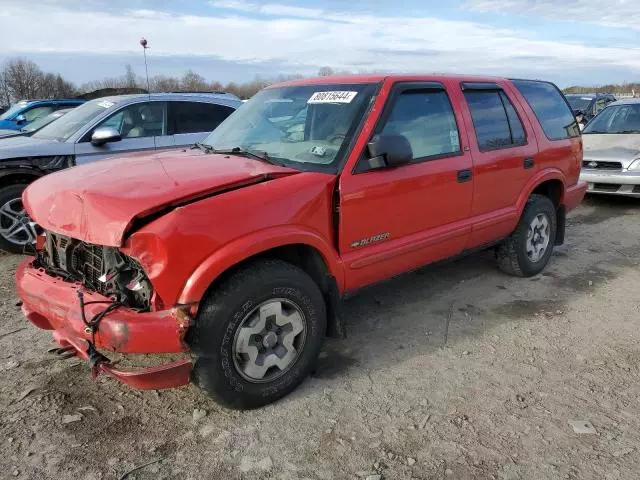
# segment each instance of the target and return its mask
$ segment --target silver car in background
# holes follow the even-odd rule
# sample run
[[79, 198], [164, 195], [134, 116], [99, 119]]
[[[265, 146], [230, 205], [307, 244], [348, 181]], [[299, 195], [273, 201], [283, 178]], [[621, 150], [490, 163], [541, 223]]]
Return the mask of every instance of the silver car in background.
[[611, 103], [593, 119], [587, 125], [583, 132], [584, 155], [581, 179], [588, 182], [588, 193], [623, 195], [640, 198], [640, 99], [630, 98]]
[[22, 252], [25, 246], [33, 243], [35, 239], [34, 229], [24, 211], [21, 199], [22, 192], [29, 183], [48, 173], [88, 162], [107, 159], [127, 152], [184, 147], [201, 141], [225, 119], [243, 103], [236, 96], [224, 93], [160, 93], [150, 95], [144, 94], [104, 97], [87, 102], [31, 135], [0, 139], [0, 249], [15, 252]]

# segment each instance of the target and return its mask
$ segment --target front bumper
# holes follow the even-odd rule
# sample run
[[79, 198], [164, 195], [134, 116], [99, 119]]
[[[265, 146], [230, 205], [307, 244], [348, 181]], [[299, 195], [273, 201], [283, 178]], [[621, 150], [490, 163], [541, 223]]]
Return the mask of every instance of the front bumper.
[[[182, 340], [190, 324], [190, 317], [181, 309], [173, 309], [156, 312], [140, 313], [124, 307], [119, 308], [104, 317], [94, 335], [83, 322], [77, 291], [82, 288], [86, 302], [110, 300], [100, 294], [87, 291], [80, 285], [53, 278], [42, 270], [34, 267], [31, 260], [27, 260], [18, 267], [16, 274], [17, 291], [23, 303], [22, 310], [27, 319], [40, 328], [54, 331], [52, 336], [61, 347], [72, 347], [80, 358], [88, 359], [92, 338], [96, 349], [122, 353], [154, 354], [187, 352], [187, 348]], [[169, 388], [187, 384], [190, 380], [191, 361], [189, 357], [165, 365], [133, 371], [116, 370], [110, 363], [101, 362], [96, 368], [136, 388], [147, 389]], [[85, 317], [90, 319], [106, 308], [106, 303], [85, 305]]]
[[580, 176], [580, 180], [588, 182], [588, 193], [607, 194], [621, 195], [640, 198], [640, 172], [612, 171], [591, 170], [585, 169]]

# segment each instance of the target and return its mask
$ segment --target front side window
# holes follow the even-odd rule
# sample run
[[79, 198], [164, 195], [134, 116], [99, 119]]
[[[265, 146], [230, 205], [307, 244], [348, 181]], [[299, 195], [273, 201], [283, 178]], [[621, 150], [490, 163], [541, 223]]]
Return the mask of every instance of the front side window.
[[414, 162], [433, 157], [455, 154], [460, 152], [460, 141], [456, 122], [452, 107], [446, 92], [442, 91], [428, 91], [408, 91], [400, 93], [380, 134], [388, 134], [403, 135], [408, 139], [413, 151]]
[[95, 128], [112, 128], [119, 132], [123, 139], [151, 137], [164, 135], [166, 131], [166, 127], [165, 102], [147, 102], [130, 105], [125, 107], [108, 118]]
[[563, 95], [554, 84], [540, 81], [522, 80], [513, 80], [513, 83], [523, 96], [535, 114], [546, 136], [550, 140], [560, 140], [580, 136], [580, 131], [577, 122]]
[[479, 149], [483, 151], [487, 151], [511, 147], [525, 143], [525, 134], [523, 126], [511, 102], [503, 92], [498, 90], [471, 90], [464, 93], [467, 102], [471, 113]]
[[607, 107], [585, 127], [583, 134], [613, 134], [640, 133], [640, 104], [626, 104], [621, 105], [611, 105]]
[[216, 150], [225, 151], [235, 149], [256, 152], [277, 163], [303, 170], [336, 172], [345, 156], [349, 145], [356, 132], [377, 88], [377, 84], [319, 84], [269, 88], [260, 92], [231, 115], [202, 142]]
[[25, 111], [23, 114], [27, 122], [30, 122], [47, 115], [53, 112], [53, 106], [43, 106], [41, 107], [35, 107], [31, 109]]
[[208, 103], [196, 102], [171, 102], [169, 110], [170, 114], [170, 123], [173, 127], [173, 134], [180, 134], [211, 132], [235, 110], [227, 106]]

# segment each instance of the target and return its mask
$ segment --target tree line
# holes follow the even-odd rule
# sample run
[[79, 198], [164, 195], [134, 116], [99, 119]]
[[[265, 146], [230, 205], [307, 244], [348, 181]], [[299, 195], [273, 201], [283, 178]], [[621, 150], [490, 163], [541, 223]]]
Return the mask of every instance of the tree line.
[[[147, 85], [147, 78], [136, 75], [131, 65], [126, 65], [123, 75], [88, 82], [79, 86], [55, 73], [45, 72], [33, 61], [23, 58], [16, 58], [6, 61], [0, 68], [0, 105], [8, 105], [21, 99], [52, 98], [74, 98], [100, 89], [139, 89], [154, 92], [179, 92], [183, 91], [198, 92], [225, 91], [244, 99], [249, 98], [263, 88], [270, 84], [303, 77], [300, 75], [281, 75], [267, 79], [258, 77], [245, 83], [231, 82], [224, 84], [218, 81], [209, 81], [193, 70], [188, 70], [180, 77], [157, 75], [150, 77]], [[589, 93], [596, 92], [620, 94], [640, 93], [640, 82], [632, 83], [612, 84], [595, 87], [573, 86], [564, 89], [564, 93]], [[316, 73], [320, 76], [353, 73], [348, 71], [337, 71], [328, 66], [324, 66]]]
[[564, 89], [563, 92], [568, 94], [571, 93], [579, 94], [594, 93], [626, 94], [640, 94], [640, 82], [635, 82], [629, 83], [625, 82], [621, 84], [614, 84], [600, 85], [596, 87], [576, 86], [572, 86]]
[[85, 83], [79, 86], [63, 78], [60, 74], [44, 72], [35, 62], [24, 58], [15, 58], [7, 61], [0, 68], [0, 105], [7, 105], [23, 99], [72, 98], [98, 90], [105, 89], [129, 90], [138, 89], [154, 92], [202, 92], [223, 91], [231, 93], [243, 99], [249, 98], [263, 88], [270, 84], [303, 77], [300, 75], [281, 75], [267, 79], [257, 77], [253, 80], [244, 83], [232, 82], [224, 84], [218, 81], [209, 81], [199, 74], [190, 69], [180, 77], [159, 75], [151, 76], [147, 84], [146, 78], [136, 75], [131, 65], [126, 65], [124, 74]]

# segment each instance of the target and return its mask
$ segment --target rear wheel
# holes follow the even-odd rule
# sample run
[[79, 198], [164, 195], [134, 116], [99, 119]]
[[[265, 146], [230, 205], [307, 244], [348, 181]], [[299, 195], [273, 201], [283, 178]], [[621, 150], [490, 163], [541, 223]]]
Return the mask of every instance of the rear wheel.
[[551, 256], [556, 237], [557, 223], [556, 210], [554, 205], [549, 198], [541, 195], [533, 194], [528, 201], [516, 230], [497, 248], [496, 255], [499, 267], [504, 271], [512, 275], [526, 277], [537, 275], [545, 268]]
[[27, 185], [25, 184], [14, 184], [0, 188], [0, 249], [15, 253], [23, 253], [26, 246], [34, 243], [36, 236], [35, 229], [31, 226], [31, 221], [23, 208], [21, 195]]
[[290, 264], [279, 260], [264, 260], [241, 269], [210, 293], [203, 303], [195, 323], [188, 333], [186, 340], [195, 357], [192, 380], [220, 403], [228, 407], [242, 409], [259, 407], [272, 402], [293, 391], [314, 368], [326, 330], [326, 316], [324, 300], [316, 284], [305, 272]]

